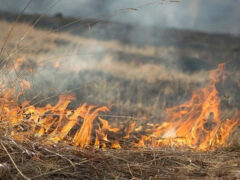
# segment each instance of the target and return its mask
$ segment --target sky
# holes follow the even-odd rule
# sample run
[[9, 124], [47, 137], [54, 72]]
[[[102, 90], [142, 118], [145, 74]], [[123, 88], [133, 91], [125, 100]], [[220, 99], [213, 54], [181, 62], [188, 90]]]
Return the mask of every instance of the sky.
[[[51, 15], [60, 12], [66, 16], [70, 16], [84, 18], [98, 18], [125, 23], [136, 24], [144, 26], [154, 26], [166, 28], [173, 27], [173, 28], [186, 29], [210, 32], [240, 34], [240, 0], [179, 0], [179, 2], [172, 2], [161, 0], [32, 0], [32, 2], [26, 11], [28, 13], [41, 13]], [[23, 9], [28, 0], [0, 0], [0, 10], [18, 13]], [[126, 8], [137, 8], [137, 10], [126, 10]], [[53, 8], [49, 8], [49, 7], [57, 1]]]

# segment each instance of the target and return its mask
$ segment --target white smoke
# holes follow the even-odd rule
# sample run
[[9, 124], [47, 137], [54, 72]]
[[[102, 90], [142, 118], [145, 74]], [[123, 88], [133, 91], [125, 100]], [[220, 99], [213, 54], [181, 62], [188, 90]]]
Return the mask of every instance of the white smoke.
[[[123, 0], [119, 1], [109, 0], [59, 0], [56, 6], [51, 9], [47, 14], [53, 14], [60, 12], [67, 16], [101, 18], [107, 16], [111, 16], [110, 20], [123, 22], [125, 23], [138, 24], [146, 26], [151, 26], [170, 27], [195, 30], [215, 32], [231, 33], [240, 34], [240, 26], [239, 22], [240, 12], [239, 10], [240, 4], [239, 0], [195, 0], [182, 0], [179, 2], [170, 2], [159, 0], [152, 1], [146, 0]], [[0, 0], [0, 10], [15, 12], [20, 12], [28, 0]], [[34, 0], [27, 10], [27, 13], [46, 13], [47, 8], [55, 1], [47, 0]], [[137, 11], [125, 11], [115, 16], [117, 10], [131, 7], [140, 9]], [[151, 5], [147, 4], [152, 2], [154, 3]]]

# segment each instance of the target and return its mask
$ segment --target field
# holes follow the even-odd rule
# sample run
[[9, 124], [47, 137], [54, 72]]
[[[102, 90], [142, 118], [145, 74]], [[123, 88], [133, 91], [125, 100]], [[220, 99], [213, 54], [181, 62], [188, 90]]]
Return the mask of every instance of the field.
[[[17, 73], [19, 82], [23, 79], [31, 83], [31, 89], [26, 90], [19, 98], [17, 102], [21, 103], [27, 100], [36, 106], [42, 107], [49, 103], [53, 105], [57, 103], [59, 94], [70, 93], [75, 93], [75, 100], [68, 105], [69, 109], [73, 109], [84, 103], [111, 107], [109, 113], [100, 113], [99, 116], [111, 122], [118, 122], [127, 123], [133, 121], [137, 124], [145, 123], [162, 123], [166, 114], [165, 109], [182, 104], [190, 100], [193, 92], [205, 87], [210, 80], [209, 71], [217, 68], [218, 64], [225, 63], [227, 75], [222, 89], [221, 83], [216, 85], [221, 101], [221, 117], [230, 118], [235, 110], [240, 108], [240, 38], [223, 34], [213, 34], [171, 29], [154, 29], [150, 31], [145, 27], [133, 27], [129, 25], [117, 24], [104, 22], [96, 25], [94, 20], [90, 21], [91, 26], [86, 26], [87, 22], [59, 30], [60, 29], [51, 30], [71, 20], [56, 16], [52, 18], [44, 18], [35, 29], [27, 23], [17, 23], [3, 50], [0, 60], [1, 64], [14, 64], [17, 59], [23, 59], [24, 63]], [[240, 178], [239, 122], [231, 133], [227, 147], [205, 152], [173, 147], [154, 148], [98, 149], [91, 147], [84, 149], [77, 148], [65, 143], [50, 144], [44, 144], [42, 139], [32, 135], [23, 140], [15, 139], [8, 133], [9, 129], [3, 123], [1, 127], [0, 168], [0, 175], [4, 179], [20, 178], [45, 179], [60, 179], [67, 178], [76, 179], [80, 178], [85, 179], [236, 179]], [[0, 39], [1, 45], [13, 24], [11, 15], [1, 14], [0, 28], [1, 30]], [[30, 22], [35, 16], [24, 16], [22, 21]], [[6, 67], [1, 67], [4, 75]], [[9, 87], [13, 87], [10, 82]]]

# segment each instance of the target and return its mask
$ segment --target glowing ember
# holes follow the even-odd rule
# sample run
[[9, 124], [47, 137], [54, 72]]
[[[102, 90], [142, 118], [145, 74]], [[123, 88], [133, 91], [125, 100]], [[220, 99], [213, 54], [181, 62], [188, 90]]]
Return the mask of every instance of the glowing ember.
[[[206, 87], [194, 92], [191, 99], [185, 103], [165, 110], [165, 120], [160, 124], [151, 124], [149, 123], [144, 126], [138, 126], [136, 122], [130, 122], [124, 125], [111, 124], [98, 116], [100, 112], [109, 112], [108, 108], [104, 106], [98, 108], [94, 106], [88, 106], [86, 103], [73, 110], [68, 109], [68, 106], [75, 98], [74, 94], [61, 95], [57, 104], [53, 106], [49, 104], [44, 107], [36, 107], [25, 102], [19, 106], [17, 102], [12, 99], [14, 92], [10, 90], [4, 92], [0, 99], [1, 109], [1, 113], [0, 117], [2, 122], [7, 123], [13, 137], [23, 141], [24, 137], [33, 135], [37, 137], [46, 138], [46, 143], [52, 143], [65, 142], [83, 148], [90, 146], [97, 148], [113, 148], [117, 149], [121, 148], [152, 147], [156, 148], [165, 146], [169, 147], [188, 147], [200, 150], [213, 150], [219, 147], [223, 147], [227, 145], [227, 141], [229, 136], [233, 130], [239, 123], [239, 119], [240, 115], [239, 110], [235, 112], [231, 119], [221, 119], [220, 99], [216, 87], [216, 83], [223, 82], [225, 78], [224, 73], [224, 64], [220, 64], [218, 68], [210, 72], [210, 81]], [[20, 95], [31, 88], [30, 82], [22, 80], [20, 84], [21, 90]], [[19, 66], [20, 58], [15, 65], [15, 67]]]

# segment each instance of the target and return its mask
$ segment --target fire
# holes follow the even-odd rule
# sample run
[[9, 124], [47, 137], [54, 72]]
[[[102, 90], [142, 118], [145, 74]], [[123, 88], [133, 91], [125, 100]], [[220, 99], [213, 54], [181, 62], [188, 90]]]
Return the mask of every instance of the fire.
[[[45, 143], [57, 143], [59, 142], [68, 143], [81, 148], [92, 146], [96, 148], [112, 148], [116, 149], [127, 148], [141, 148], [150, 147], [154, 148], [169, 147], [179, 147], [183, 148], [187, 147], [199, 150], [213, 150], [219, 147], [223, 147], [227, 145], [229, 135], [239, 123], [240, 112], [236, 110], [231, 119], [223, 119], [220, 106], [221, 101], [216, 86], [217, 83], [224, 82], [225, 78], [224, 69], [224, 64], [220, 64], [217, 69], [210, 72], [210, 80], [206, 87], [193, 92], [191, 99], [185, 103], [165, 110], [165, 118], [163, 122], [159, 124], [146, 123], [145, 125], [139, 125], [134, 121], [124, 124], [120, 122], [109, 122], [103, 118], [99, 117], [99, 113], [105, 113], [109, 111], [109, 108], [105, 106], [99, 107], [83, 104], [75, 109], [69, 109], [68, 106], [75, 98], [75, 94], [68, 94], [60, 95], [57, 105], [52, 106], [50, 103], [43, 107], [37, 107], [32, 105], [26, 101], [19, 105], [13, 98], [14, 90], [3, 91], [0, 99], [1, 111], [0, 117], [2, 122], [7, 124], [10, 130], [11, 137], [24, 141], [24, 137], [34, 136], [38, 138], [45, 138]], [[20, 84], [22, 90], [20, 95], [31, 88], [31, 83], [23, 79]]]
[[[166, 109], [166, 115], [165, 122], [159, 126], [154, 130], [152, 134], [156, 139], [153, 145], [156, 146], [163, 145], [186, 146], [199, 149], [200, 150], [207, 150], [216, 148], [218, 146], [222, 146], [226, 145], [228, 136], [232, 130], [239, 122], [238, 116], [236, 115], [230, 120], [221, 120], [220, 99], [215, 85], [222, 79], [226, 79], [223, 73], [224, 68], [224, 64], [220, 64], [217, 70], [214, 70], [210, 72], [211, 79], [209, 83], [206, 88], [201, 89], [193, 93], [191, 100], [185, 103], [172, 108]], [[145, 141], [145, 137], [143, 137], [143, 142]], [[239, 115], [239, 112], [235, 113]]]

